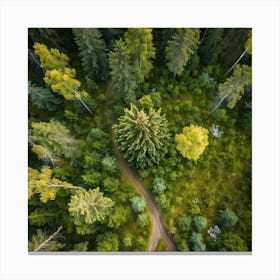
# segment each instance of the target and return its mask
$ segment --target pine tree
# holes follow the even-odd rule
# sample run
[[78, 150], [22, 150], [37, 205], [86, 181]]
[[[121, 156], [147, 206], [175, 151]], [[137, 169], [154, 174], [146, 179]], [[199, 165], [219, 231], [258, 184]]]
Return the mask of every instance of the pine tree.
[[74, 186], [67, 182], [63, 182], [57, 179], [52, 177], [52, 170], [48, 167], [43, 167], [40, 172], [38, 170], [28, 167], [28, 199], [30, 199], [33, 195], [38, 194], [40, 194], [40, 201], [44, 203], [48, 202], [50, 200], [55, 200], [57, 192], [59, 188], [70, 189], [83, 189], [82, 187]]
[[114, 203], [110, 198], [104, 197], [102, 192], [99, 191], [99, 187], [95, 189], [91, 189], [87, 191], [85, 190], [81, 190], [77, 191], [74, 195], [72, 195], [71, 199], [68, 205], [69, 206], [68, 210], [73, 219], [74, 223], [79, 226], [79, 225], [84, 224], [89, 225], [95, 222], [100, 221], [104, 221], [106, 217], [110, 214]]
[[143, 109], [139, 111], [136, 106], [131, 104], [130, 109], [125, 109], [124, 115], [119, 118], [119, 124], [113, 126], [116, 132], [117, 141], [119, 148], [123, 155], [129, 162], [133, 162], [136, 166], [142, 169], [158, 164], [166, 153], [169, 145], [169, 137], [170, 137], [167, 125], [167, 121], [164, 115], [161, 115], [161, 110], [156, 111], [151, 107], [147, 113]]
[[113, 85], [123, 97], [127, 105], [128, 104], [135, 102], [135, 90], [140, 82], [141, 84], [152, 68], [152, 64], [151, 59], [155, 57], [155, 50], [152, 41], [152, 29], [138, 28], [130, 28], [125, 34], [125, 42], [121, 39], [115, 42], [114, 51], [109, 53], [109, 63], [111, 71], [112, 81]]
[[[130, 52], [127, 46], [121, 39], [115, 42], [114, 51], [110, 52], [109, 57], [109, 65], [110, 65], [113, 87], [117, 89], [119, 93], [125, 96], [128, 95], [134, 95], [134, 92], [137, 86], [136, 78], [134, 74], [133, 66], [130, 59]], [[131, 102], [134, 102], [133, 97]], [[135, 95], [134, 98], [135, 100]]]
[[77, 157], [80, 153], [77, 140], [70, 135], [70, 131], [58, 122], [51, 121], [47, 123], [45, 122], [35, 122], [31, 123], [31, 128], [29, 131], [29, 136], [28, 140], [32, 147], [33, 152], [35, 152], [40, 159], [46, 162], [52, 162], [50, 163], [55, 164], [60, 161], [60, 157], [63, 156], [66, 158], [72, 158]]
[[108, 77], [108, 60], [106, 52], [106, 46], [104, 40], [102, 39], [102, 35], [97, 28], [74, 28], [72, 30], [75, 37], [75, 41], [78, 46], [80, 55], [82, 60], [82, 65], [85, 71], [91, 79], [95, 79], [106, 80]]
[[208, 130], [205, 128], [199, 126], [191, 125], [191, 126], [183, 128], [183, 133], [175, 135], [175, 141], [177, 145], [176, 147], [178, 151], [182, 154], [182, 156], [191, 160], [198, 160], [198, 159], [208, 145]]
[[38, 106], [38, 108], [42, 109], [46, 109], [50, 111], [56, 111], [62, 103], [64, 101], [58, 96], [54, 95], [50, 89], [33, 85], [31, 82], [28, 82], [28, 93], [32, 102]]
[[153, 39], [152, 33], [152, 29], [144, 28], [129, 28], [125, 35], [125, 41], [131, 55], [131, 59], [133, 67], [136, 77], [137, 84], [143, 82], [145, 78], [152, 68], [152, 64], [151, 59], [155, 57], [155, 49], [153, 46], [152, 38]]
[[176, 75], [180, 76], [184, 69], [192, 54], [197, 50], [199, 45], [200, 29], [192, 28], [177, 28], [176, 32], [168, 42], [166, 49], [166, 56], [167, 66], [170, 72], [174, 73], [174, 78]]
[[226, 79], [224, 83], [219, 85], [218, 89], [219, 101], [214, 107], [211, 111], [211, 114], [219, 107], [224, 100], [227, 100], [228, 104], [227, 105], [228, 108], [232, 109], [236, 104], [242, 97], [244, 93], [244, 90], [245, 86], [249, 86], [251, 83], [251, 78], [252, 74], [251, 71], [251, 67], [250, 67], [246, 65], [240, 65], [238, 64], [234, 69], [232, 76]]

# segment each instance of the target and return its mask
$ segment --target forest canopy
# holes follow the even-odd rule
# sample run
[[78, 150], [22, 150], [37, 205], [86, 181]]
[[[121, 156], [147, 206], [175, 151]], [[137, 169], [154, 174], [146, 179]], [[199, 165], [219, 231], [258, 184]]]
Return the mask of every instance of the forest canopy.
[[28, 115], [28, 252], [81, 251], [107, 252], [172, 251], [231, 251], [251, 251], [252, 223], [251, 151], [252, 139], [252, 32], [249, 28], [29, 28], [28, 33]]

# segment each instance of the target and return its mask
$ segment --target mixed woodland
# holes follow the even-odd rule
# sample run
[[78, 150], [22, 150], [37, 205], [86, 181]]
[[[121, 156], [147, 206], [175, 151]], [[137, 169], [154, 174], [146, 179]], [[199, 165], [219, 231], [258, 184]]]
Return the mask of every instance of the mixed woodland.
[[28, 247], [29, 252], [65, 251], [70, 252], [95, 252], [200, 251], [251, 251], [252, 211], [252, 171], [252, 88], [251, 84], [252, 30], [247, 28], [29, 28], [28, 33]]

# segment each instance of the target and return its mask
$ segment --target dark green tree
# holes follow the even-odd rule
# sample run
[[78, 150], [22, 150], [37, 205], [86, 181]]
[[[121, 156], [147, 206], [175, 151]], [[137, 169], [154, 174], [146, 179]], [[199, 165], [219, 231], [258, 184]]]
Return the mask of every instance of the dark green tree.
[[108, 77], [108, 60], [106, 52], [106, 46], [104, 40], [102, 39], [102, 35], [97, 28], [73, 28], [73, 30], [75, 41], [78, 46], [80, 55], [82, 60], [82, 65], [84, 69], [87, 74], [91, 79], [95, 79], [106, 80]]
[[121, 39], [115, 42], [114, 50], [109, 54], [109, 63], [111, 71], [111, 75], [113, 87], [117, 89], [117, 90], [124, 98], [128, 104], [135, 101], [135, 91], [137, 87], [136, 77], [134, 73], [133, 66], [131, 63], [131, 57], [130, 52], [127, 46], [124, 41]]
[[28, 84], [28, 93], [32, 102], [38, 106], [38, 108], [42, 109], [46, 109], [50, 111], [56, 111], [60, 106], [63, 102], [63, 98], [57, 95], [53, 94], [51, 90], [48, 88], [40, 87], [33, 85], [30, 81]]
[[227, 229], [227, 230], [231, 228], [237, 223], [238, 219], [237, 215], [230, 209], [226, 208], [225, 210], [218, 210], [216, 220], [217, 218], [217, 223], [219, 224], [222, 229]]
[[148, 112], [138, 109], [135, 105], [131, 105], [130, 109], [125, 109], [124, 115], [119, 118], [119, 124], [114, 125], [113, 127], [116, 133], [117, 139], [116, 139], [120, 150], [123, 155], [129, 162], [133, 162], [138, 168], [143, 169], [147, 168], [159, 163], [166, 153], [168, 149], [170, 136], [167, 125], [167, 121], [164, 115], [161, 114], [161, 110], [156, 111], [151, 107]]

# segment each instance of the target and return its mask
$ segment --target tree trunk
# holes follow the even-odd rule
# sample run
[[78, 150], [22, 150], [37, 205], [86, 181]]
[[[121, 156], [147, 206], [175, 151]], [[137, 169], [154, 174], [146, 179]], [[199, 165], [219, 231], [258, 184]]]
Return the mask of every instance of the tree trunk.
[[231, 72], [231, 71], [238, 63], [246, 53], [247, 51], [247, 49], [244, 50], [244, 51], [240, 56], [230, 68], [225, 74], [224, 76], [227, 76], [228, 73]]

